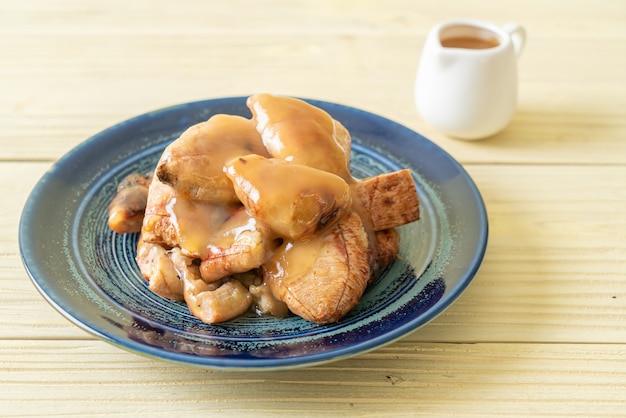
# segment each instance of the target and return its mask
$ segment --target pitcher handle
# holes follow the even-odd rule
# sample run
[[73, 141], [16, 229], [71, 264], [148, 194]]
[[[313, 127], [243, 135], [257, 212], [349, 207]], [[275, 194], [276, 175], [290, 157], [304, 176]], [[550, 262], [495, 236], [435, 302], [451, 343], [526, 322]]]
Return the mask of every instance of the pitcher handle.
[[526, 39], [526, 32], [524, 28], [520, 25], [512, 22], [513, 23], [508, 23], [502, 26], [502, 29], [509, 34], [515, 50], [517, 56], [521, 55]]

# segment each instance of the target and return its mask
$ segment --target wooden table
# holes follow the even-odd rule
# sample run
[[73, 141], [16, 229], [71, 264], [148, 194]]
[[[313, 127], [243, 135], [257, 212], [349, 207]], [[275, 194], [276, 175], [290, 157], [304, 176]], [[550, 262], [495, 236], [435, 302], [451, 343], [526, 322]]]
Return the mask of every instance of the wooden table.
[[[1, 2], [0, 11], [0, 233], [0, 416], [267, 416], [508, 416], [617, 416], [626, 415], [626, 1], [568, 1], [549, 0], [450, 2], [403, 0], [357, 1], [128, 1], [22, 0]], [[455, 157], [474, 178], [487, 204], [491, 237], [483, 264], [466, 293], [440, 317], [400, 341], [361, 356], [313, 368], [259, 373], [193, 369], [141, 357], [100, 341], [68, 322], [44, 301], [29, 280], [20, 260], [17, 237], [19, 216], [28, 193], [53, 162], [88, 137], [126, 118], [178, 102], [264, 92], [334, 101], [367, 110], [400, 122], [428, 137]], [[427, 30], [444, 19], [469, 16], [503, 24], [513, 20], [525, 25], [529, 41], [519, 61], [519, 106], [512, 122], [503, 132], [481, 142], [465, 142], [447, 137], [420, 120], [413, 103], [413, 82]]]

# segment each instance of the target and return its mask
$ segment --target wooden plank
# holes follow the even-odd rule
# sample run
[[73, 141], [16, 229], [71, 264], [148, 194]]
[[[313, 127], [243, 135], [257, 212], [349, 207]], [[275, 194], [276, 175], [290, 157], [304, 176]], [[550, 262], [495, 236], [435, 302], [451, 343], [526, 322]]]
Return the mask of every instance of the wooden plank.
[[[113, 124], [135, 115], [177, 103], [220, 96], [246, 95], [263, 91], [335, 101], [372, 111], [402, 123], [434, 140], [462, 162], [540, 163], [626, 163], [626, 142], [622, 140], [625, 125], [626, 65], [622, 48], [626, 37], [623, 21], [624, 12], [621, 2], [606, 2], [600, 12], [594, 2], [578, 2], [565, 8], [557, 1], [536, 3], [543, 13], [520, 13], [518, 18], [528, 29], [530, 42], [520, 58], [520, 94], [518, 111], [508, 128], [493, 138], [476, 143], [450, 139], [422, 122], [413, 105], [413, 84], [421, 47], [428, 29], [442, 19], [466, 13], [465, 5], [442, 11], [408, 1], [373, 3], [366, 9], [356, 2], [334, 7], [325, 3], [312, 3], [275, 14], [270, 6], [258, 9], [259, 16], [235, 22], [222, 18], [231, 11], [232, 3], [212, 6], [212, 13], [185, 14], [185, 19], [173, 18], [185, 8], [151, 7], [150, 20], [139, 22], [132, 17], [137, 8], [126, 3], [84, 6], [72, 4], [71, 12], [65, 11], [66, 3], [24, 2], [19, 5], [3, 5], [0, 15], [0, 33], [5, 41], [0, 44], [0, 82], [3, 87], [0, 97], [0, 159], [56, 159], [83, 140]], [[474, 16], [481, 8], [485, 19], [510, 15], [506, 6], [489, 2], [471, 7]], [[556, 23], [544, 16], [558, 16]], [[16, 82], [27, 76], [28, 83]]]
[[[158, 417], [185, 416], [497, 416], [624, 416], [626, 409], [626, 208], [626, 54], [626, 8], [623, 0], [525, 0], [523, 8], [492, 1], [442, 3], [393, 0], [323, 2], [304, 0], [294, 6], [284, 0], [211, 2], [183, 0], [124, 1], [24, 0], [0, 3], [0, 145], [0, 333], [0, 416]], [[265, 92], [340, 102], [386, 116], [426, 135], [465, 165], [483, 193], [489, 214], [490, 239], [485, 261], [473, 283], [452, 307], [426, 326], [394, 344], [357, 357], [309, 369], [255, 373], [194, 369], [141, 357], [96, 340], [55, 313], [29, 281], [20, 260], [17, 239], [19, 215], [28, 192], [53, 161], [92, 134], [132, 116], [172, 104], [206, 98]], [[528, 42], [519, 60], [519, 107], [510, 125], [501, 133], [485, 141], [465, 142], [449, 138], [422, 122], [413, 105], [413, 83], [423, 41], [429, 29], [441, 20], [472, 15], [501, 24], [515, 20], [527, 27]]]
[[626, 409], [626, 382], [625, 345], [588, 344], [582, 345], [397, 343], [368, 354], [318, 367], [288, 371], [248, 372], [225, 372], [184, 367], [138, 356], [97, 341], [1, 341], [0, 346], [0, 408], [10, 416], [36, 416], [53, 413], [60, 416], [170, 416], [175, 413], [193, 416], [220, 414], [243, 416], [315, 416], [332, 410], [334, 415], [363, 416], [412, 416], [438, 414], [469, 416], [563, 416], [574, 410], [582, 416], [619, 416]]

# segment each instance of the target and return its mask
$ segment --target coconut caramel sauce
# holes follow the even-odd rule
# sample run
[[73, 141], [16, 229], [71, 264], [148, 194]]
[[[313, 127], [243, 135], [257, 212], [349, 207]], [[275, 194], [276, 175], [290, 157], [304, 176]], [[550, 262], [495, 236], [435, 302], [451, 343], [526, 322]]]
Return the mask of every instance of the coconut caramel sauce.
[[321, 231], [345, 215], [349, 210], [352, 200], [349, 185], [338, 175], [304, 165], [273, 158], [268, 159], [254, 154], [235, 158], [225, 164], [225, 172], [232, 182], [237, 195], [252, 216], [263, 219], [276, 234], [287, 239], [301, 239]]
[[348, 181], [351, 177], [349, 166], [351, 137], [347, 129], [323, 110], [298, 99], [275, 96], [268, 94], [259, 94], [248, 97], [246, 104], [250, 109], [266, 148], [273, 157], [305, 165], [336, 174]]
[[164, 151], [157, 165], [155, 172], [159, 180], [173, 187], [179, 194], [192, 200], [207, 201], [219, 203], [237, 203], [237, 198], [234, 193], [230, 182], [223, 172], [223, 166], [224, 162], [239, 155], [254, 153], [260, 155], [269, 156], [253, 120], [241, 116], [233, 115], [217, 114], [205, 121], [192, 126], [183, 132], [178, 139], [170, 144]]
[[211, 246], [228, 244], [228, 238], [217, 233], [234, 214], [242, 210], [242, 206], [237, 204], [224, 204], [196, 201], [174, 195], [165, 207], [170, 217], [170, 221], [177, 232], [179, 246], [187, 254], [203, 259], [207, 257]]

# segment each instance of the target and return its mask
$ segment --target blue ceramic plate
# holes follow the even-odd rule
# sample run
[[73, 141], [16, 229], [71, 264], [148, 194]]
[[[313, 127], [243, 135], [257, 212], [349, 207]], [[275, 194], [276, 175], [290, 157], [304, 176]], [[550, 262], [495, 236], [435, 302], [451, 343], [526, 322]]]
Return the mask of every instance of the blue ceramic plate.
[[20, 220], [19, 240], [23, 262], [35, 286], [53, 307], [75, 324], [107, 342], [136, 353], [174, 362], [213, 368], [259, 370], [309, 366], [357, 355], [401, 338], [434, 318], [458, 298], [477, 272], [485, 251], [488, 233], [487, 217], [482, 199], [472, 180], [457, 162], [436, 145], [413, 131], [382, 117], [346, 106], [314, 100], [308, 102], [324, 109], [348, 128], [353, 138], [352, 161], [353, 176], [361, 178], [405, 168], [412, 170], [421, 201], [421, 221], [400, 227], [401, 241], [399, 257], [366, 292], [357, 307], [335, 325], [319, 326], [294, 316], [284, 319], [246, 316], [218, 325], [207, 325], [193, 317], [183, 303], [166, 300], [150, 291], [134, 260], [138, 234], [114, 234], [107, 226], [107, 207], [119, 181], [129, 173], [152, 170], [164, 148], [188, 127], [218, 113], [250, 116], [243, 96], [187, 103], [138, 116], [107, 129], [82, 143], [59, 160], [41, 179], [28, 198]]

